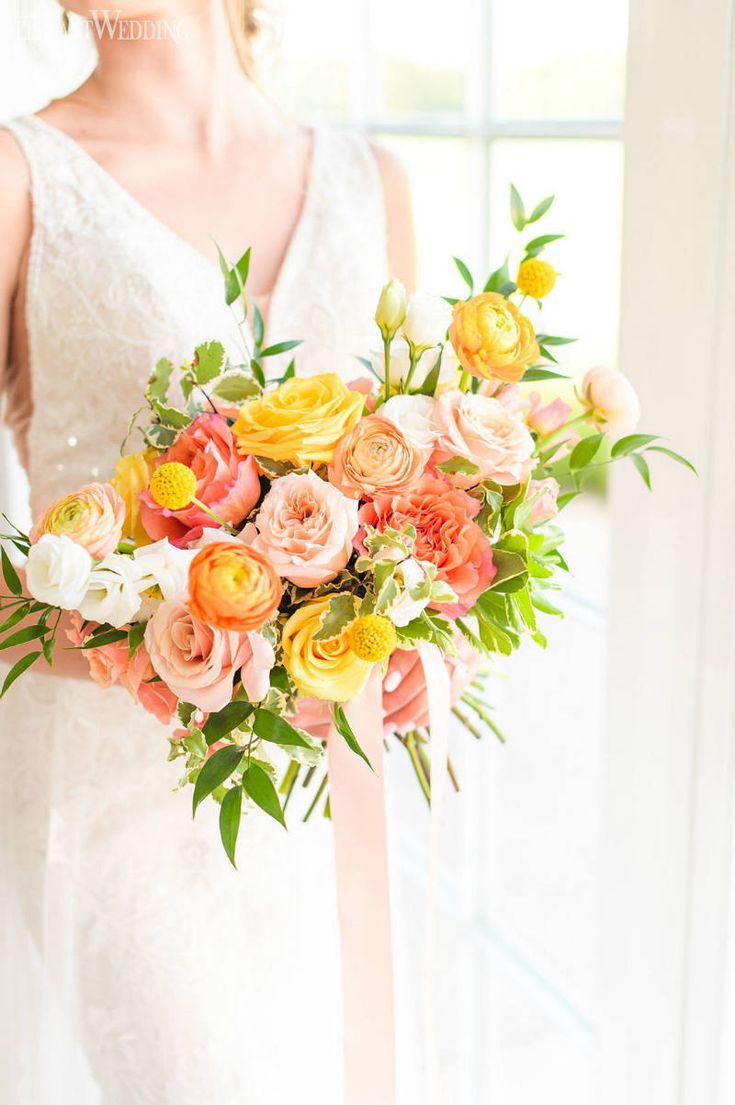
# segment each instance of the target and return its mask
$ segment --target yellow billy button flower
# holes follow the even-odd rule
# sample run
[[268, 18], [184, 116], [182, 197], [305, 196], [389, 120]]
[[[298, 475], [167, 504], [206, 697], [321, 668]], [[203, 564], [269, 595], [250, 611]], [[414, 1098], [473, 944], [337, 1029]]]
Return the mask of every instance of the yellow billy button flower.
[[519, 268], [516, 281], [518, 289], [524, 294], [538, 300], [549, 294], [554, 288], [557, 275], [553, 267], [549, 262], [534, 257], [523, 262]]
[[158, 467], [153, 473], [150, 480], [150, 493], [157, 504], [162, 507], [174, 511], [184, 509], [191, 504], [196, 495], [197, 487], [197, 480], [193, 471], [185, 465], [179, 462], [166, 462]]
[[360, 659], [371, 662], [379, 662], [387, 659], [394, 650], [397, 644], [397, 636], [394, 624], [387, 618], [379, 615], [371, 614], [357, 618], [348, 628], [348, 638], [351, 649]]

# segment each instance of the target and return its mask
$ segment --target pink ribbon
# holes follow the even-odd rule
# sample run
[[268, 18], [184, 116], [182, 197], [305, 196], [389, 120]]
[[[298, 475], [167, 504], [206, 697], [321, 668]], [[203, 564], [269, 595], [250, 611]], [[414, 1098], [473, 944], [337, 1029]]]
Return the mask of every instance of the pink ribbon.
[[344, 1105], [395, 1105], [395, 1029], [387, 840], [383, 772], [382, 678], [379, 665], [375, 666], [365, 688], [344, 710], [358, 741], [373, 765], [373, 772], [332, 727], [328, 741], [330, 805], [334, 831], [338, 906], [341, 932], [344, 1038]]

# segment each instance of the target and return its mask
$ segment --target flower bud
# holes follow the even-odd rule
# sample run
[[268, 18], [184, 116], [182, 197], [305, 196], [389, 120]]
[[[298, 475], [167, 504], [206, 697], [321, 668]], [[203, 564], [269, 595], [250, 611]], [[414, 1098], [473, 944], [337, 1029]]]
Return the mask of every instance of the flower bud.
[[382, 289], [376, 309], [375, 320], [385, 341], [392, 340], [396, 333], [403, 323], [406, 316], [406, 293], [403, 285], [398, 279], [392, 278]]

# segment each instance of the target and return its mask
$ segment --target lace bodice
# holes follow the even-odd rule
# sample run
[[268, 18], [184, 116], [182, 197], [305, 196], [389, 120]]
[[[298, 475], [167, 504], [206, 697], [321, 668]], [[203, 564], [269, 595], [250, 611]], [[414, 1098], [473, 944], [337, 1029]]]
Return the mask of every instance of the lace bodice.
[[[24, 152], [31, 168], [34, 224], [27, 281], [27, 323], [30, 351], [30, 394], [32, 410], [28, 434], [32, 506], [35, 512], [55, 497], [91, 479], [109, 475], [131, 414], [141, 405], [142, 389], [153, 365], [161, 355], [177, 361], [190, 357], [196, 344], [217, 337], [236, 354], [239, 330], [232, 312], [224, 305], [222, 279], [214, 257], [206, 258], [152, 214], [67, 135], [32, 115], [8, 124]], [[304, 338], [296, 356], [301, 374], [335, 369], [350, 378], [360, 373], [353, 356], [370, 342], [372, 308], [387, 267], [383, 201], [378, 169], [365, 138], [351, 131], [317, 127], [315, 131], [310, 175], [302, 210], [270, 300], [268, 341]]]

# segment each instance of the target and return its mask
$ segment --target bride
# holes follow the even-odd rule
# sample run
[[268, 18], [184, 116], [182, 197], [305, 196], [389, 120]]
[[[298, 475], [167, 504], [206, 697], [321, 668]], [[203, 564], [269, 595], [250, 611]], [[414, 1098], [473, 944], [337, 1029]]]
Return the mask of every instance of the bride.
[[[252, 81], [251, 50], [258, 14], [251, 0], [121, 0], [118, 20], [98, 35], [99, 64], [79, 90], [0, 130], [0, 359], [6, 414], [29, 477], [34, 512], [65, 491], [109, 473], [151, 367], [157, 357], [188, 358], [196, 343], [214, 336], [235, 342], [235, 325], [224, 303], [213, 238], [231, 261], [252, 245], [251, 292], [266, 316], [269, 342], [300, 336], [299, 371], [339, 370], [348, 380], [356, 375], [353, 354], [367, 345], [376, 295], [388, 271], [413, 284], [413, 244], [406, 183], [394, 160], [357, 133], [319, 127], [310, 131], [283, 116]], [[336, 1105], [340, 1098], [340, 997], [334, 877], [329, 824], [318, 819], [287, 834], [253, 817], [241, 837], [239, 873], [228, 867], [205, 809], [191, 822], [183, 795], [174, 793], [177, 765], [166, 763], [165, 731], [114, 688], [104, 694], [85, 680], [76, 652], [62, 652], [52, 673], [29, 675], [0, 704], [4, 756], [1, 777], [0, 1105]], [[142, 17], [178, 21], [185, 34], [137, 42], [125, 23]], [[412, 708], [419, 690], [416, 671], [410, 671], [385, 702], [389, 714]], [[77, 0], [68, 9], [88, 17], [94, 7]]]

